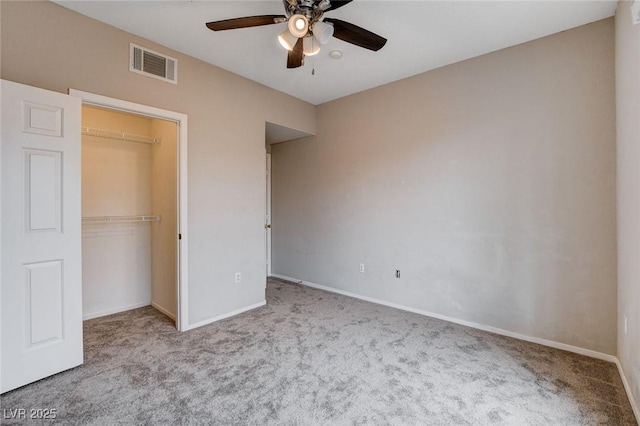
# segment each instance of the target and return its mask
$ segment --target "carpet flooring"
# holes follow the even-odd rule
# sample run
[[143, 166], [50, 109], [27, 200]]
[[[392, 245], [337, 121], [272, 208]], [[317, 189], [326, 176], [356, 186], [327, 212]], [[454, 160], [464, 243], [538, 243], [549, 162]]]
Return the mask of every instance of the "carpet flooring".
[[[56, 408], [56, 424], [73, 425], [466, 425], [636, 425], [615, 365], [581, 356], [286, 282], [270, 279], [267, 288], [267, 306], [183, 334], [175, 330], [172, 322], [150, 306], [85, 322], [85, 365], [1, 395], [2, 409]], [[2, 424], [29, 424], [29, 421], [2, 420]]]

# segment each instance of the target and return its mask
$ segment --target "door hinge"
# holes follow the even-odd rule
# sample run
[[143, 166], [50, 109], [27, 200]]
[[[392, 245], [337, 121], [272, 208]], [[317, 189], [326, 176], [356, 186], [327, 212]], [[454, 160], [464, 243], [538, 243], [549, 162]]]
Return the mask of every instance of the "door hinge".
[[178, 238], [180, 241], [182, 238], [182, 237], [181, 233], [179, 233]]

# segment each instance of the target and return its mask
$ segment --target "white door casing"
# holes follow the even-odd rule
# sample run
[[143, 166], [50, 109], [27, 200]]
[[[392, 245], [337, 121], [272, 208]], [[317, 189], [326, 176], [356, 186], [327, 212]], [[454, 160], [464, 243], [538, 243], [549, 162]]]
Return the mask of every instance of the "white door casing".
[[271, 209], [271, 154], [267, 153], [266, 156], [266, 209], [265, 220], [266, 242], [266, 271], [267, 277], [271, 276], [272, 272], [272, 232]]
[[175, 122], [178, 130], [178, 192], [177, 196], [178, 216], [178, 253], [176, 282], [177, 280], [177, 301], [176, 326], [179, 331], [186, 331], [197, 326], [192, 326], [189, 322], [188, 305], [189, 307], [188, 294], [188, 207], [187, 138], [188, 118], [186, 114], [176, 112], [87, 92], [69, 88], [69, 94], [81, 100], [83, 104], [150, 117]]
[[2, 181], [1, 185], [2, 207], [1, 338], [0, 392], [5, 392], [79, 365], [83, 363], [81, 264], [81, 161], [80, 153], [81, 103], [79, 99], [67, 95], [1, 80], [2, 119], [1, 162]]

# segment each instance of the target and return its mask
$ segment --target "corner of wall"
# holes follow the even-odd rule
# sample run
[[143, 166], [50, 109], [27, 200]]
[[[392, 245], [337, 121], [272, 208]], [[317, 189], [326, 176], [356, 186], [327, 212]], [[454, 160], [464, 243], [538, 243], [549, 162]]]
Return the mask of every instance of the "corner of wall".
[[640, 403], [640, 285], [640, 270], [637, 266], [637, 260], [640, 255], [640, 170], [637, 164], [637, 159], [640, 155], [640, 119], [640, 31], [640, 25], [632, 25], [630, 1], [619, 1], [615, 18], [616, 104], [617, 194], [618, 286], [618, 346], [617, 350], [620, 363], [620, 373], [632, 403], [637, 418], [640, 423], [640, 414], [638, 410]]

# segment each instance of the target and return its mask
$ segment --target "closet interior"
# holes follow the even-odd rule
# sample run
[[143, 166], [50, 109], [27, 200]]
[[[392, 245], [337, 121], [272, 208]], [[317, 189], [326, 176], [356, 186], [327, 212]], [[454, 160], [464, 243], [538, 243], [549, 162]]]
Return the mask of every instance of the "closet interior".
[[178, 247], [177, 218], [178, 214], [177, 177], [178, 127], [174, 122], [85, 105], [82, 114], [82, 247], [83, 311], [85, 319], [93, 318], [150, 305], [175, 320], [177, 309], [177, 271]]

